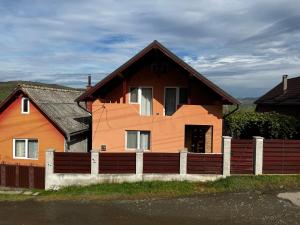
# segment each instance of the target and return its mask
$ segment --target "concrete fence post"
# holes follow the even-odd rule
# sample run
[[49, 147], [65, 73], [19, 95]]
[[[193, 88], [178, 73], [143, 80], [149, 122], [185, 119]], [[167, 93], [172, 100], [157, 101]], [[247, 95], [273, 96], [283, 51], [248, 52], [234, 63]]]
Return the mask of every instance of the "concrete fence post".
[[259, 136], [254, 136], [254, 170], [255, 175], [261, 175], [263, 171], [263, 146], [264, 138]]
[[95, 174], [98, 175], [99, 173], [99, 152], [95, 150], [92, 150], [91, 153], [91, 174]]
[[45, 155], [45, 188], [46, 190], [52, 187], [53, 185], [53, 183], [51, 177], [54, 173], [54, 157], [55, 149], [47, 149]]
[[143, 173], [143, 150], [139, 149], [137, 149], [136, 152], [136, 175], [142, 175]]
[[47, 178], [47, 175], [50, 175], [54, 173], [54, 157], [55, 149], [49, 149], [47, 150], [46, 151], [45, 169], [45, 174]]
[[232, 138], [228, 136], [223, 136], [222, 143], [223, 162], [223, 176], [230, 176], [230, 172], [231, 154], [231, 140]]
[[187, 173], [187, 150], [185, 147], [184, 149], [180, 151], [180, 175], [186, 175]]

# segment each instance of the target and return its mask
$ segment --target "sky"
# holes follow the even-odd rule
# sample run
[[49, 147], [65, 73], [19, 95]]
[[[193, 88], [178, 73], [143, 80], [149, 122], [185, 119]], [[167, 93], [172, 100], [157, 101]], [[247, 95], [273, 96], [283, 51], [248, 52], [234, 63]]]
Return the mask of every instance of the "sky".
[[160, 42], [209, 79], [231, 94], [236, 97], [258, 97], [280, 82], [283, 74], [287, 74], [291, 77], [300, 76], [300, 0], [253, 0], [249, 1], [233, 0], [190, 0], [185, 1], [169, 0], [138, 1], [64, 0], [0, 0], [0, 81], [19, 80], [27, 80], [61, 84], [76, 87], [85, 87], [88, 74], [92, 74], [92, 79], [94, 83], [99, 81], [106, 75], [114, 70], [154, 40]]

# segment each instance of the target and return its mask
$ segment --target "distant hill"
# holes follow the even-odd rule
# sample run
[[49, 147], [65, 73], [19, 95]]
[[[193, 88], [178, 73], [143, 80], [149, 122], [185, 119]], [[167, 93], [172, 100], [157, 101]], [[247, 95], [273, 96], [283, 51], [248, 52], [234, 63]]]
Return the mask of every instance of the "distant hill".
[[20, 84], [35, 85], [47, 87], [56, 88], [72, 89], [76, 89], [74, 88], [73, 88], [56, 84], [47, 84], [38, 82], [24, 81], [9, 81], [5, 82], [0, 82], [0, 102], [6, 98], [12, 91], [16, 86]]
[[[254, 103], [257, 98], [238, 98], [239, 102], [240, 100], [241, 105], [239, 107], [239, 111], [254, 111], [256, 106]], [[236, 106], [228, 105], [229, 106], [224, 106], [223, 111], [224, 114], [226, 114], [230, 112], [236, 108]]]

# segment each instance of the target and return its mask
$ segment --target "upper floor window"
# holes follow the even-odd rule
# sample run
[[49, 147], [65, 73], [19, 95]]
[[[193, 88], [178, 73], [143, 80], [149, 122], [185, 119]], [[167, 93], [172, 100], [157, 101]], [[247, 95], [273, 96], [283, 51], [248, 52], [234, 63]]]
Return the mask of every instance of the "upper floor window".
[[188, 100], [188, 90], [187, 88], [171, 87], [166, 87], [165, 90], [164, 104], [165, 114], [166, 116], [170, 116], [174, 113], [176, 112], [178, 105], [187, 104]]
[[14, 139], [13, 142], [13, 152], [14, 158], [29, 159], [38, 159], [38, 140], [34, 139]]
[[152, 88], [146, 87], [131, 87], [130, 90], [129, 102], [132, 103], [136, 103], [140, 104], [140, 114], [144, 116], [148, 116], [152, 115], [153, 101], [152, 92]]
[[29, 108], [29, 99], [24, 97], [22, 99], [21, 109], [21, 113], [24, 114], [29, 114], [30, 109]]

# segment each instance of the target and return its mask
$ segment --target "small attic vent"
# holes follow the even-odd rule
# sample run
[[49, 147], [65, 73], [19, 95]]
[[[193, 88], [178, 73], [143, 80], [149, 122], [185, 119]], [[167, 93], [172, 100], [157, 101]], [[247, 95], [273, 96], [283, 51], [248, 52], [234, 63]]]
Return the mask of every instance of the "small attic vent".
[[105, 145], [101, 145], [100, 147], [100, 151], [106, 151], [107, 150], [107, 146]]
[[167, 73], [168, 71], [168, 64], [166, 63], [153, 63], [151, 66], [151, 71], [155, 73], [160, 74]]

